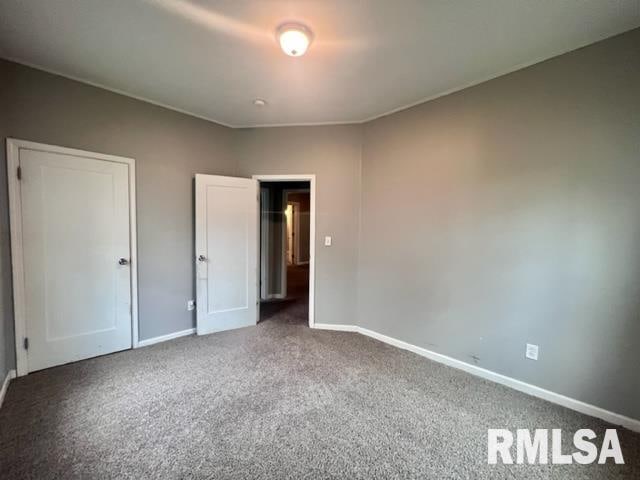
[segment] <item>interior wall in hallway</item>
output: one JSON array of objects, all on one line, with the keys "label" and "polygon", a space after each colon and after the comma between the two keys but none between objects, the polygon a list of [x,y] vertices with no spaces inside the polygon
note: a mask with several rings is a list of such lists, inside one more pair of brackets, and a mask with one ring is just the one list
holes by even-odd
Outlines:
[{"label": "interior wall in hallway", "polygon": [[[261,255],[266,255],[266,263],[267,271],[264,277],[266,284],[266,293],[270,296],[275,296],[282,295],[282,276],[287,274],[283,269],[284,260],[285,224],[286,221],[284,213],[286,206],[284,202],[284,192],[288,189],[302,189],[309,188],[309,182],[266,182],[261,184],[261,190],[268,190],[268,205],[266,205],[266,210],[268,245],[268,249],[264,252],[261,251]],[[307,219],[308,217],[308,201],[307,203]],[[266,221],[264,216],[262,222]],[[307,243],[308,241],[308,231],[307,233]],[[265,208],[264,204],[261,208]]]},{"label": "interior wall in hallway", "polygon": [[288,197],[289,201],[298,203],[299,207],[299,217],[298,215],[299,226],[298,230],[299,234],[299,249],[297,263],[304,263],[309,261],[309,245],[310,223],[310,197],[309,193],[290,193]]},{"label": "interior wall in hallway", "polygon": [[[640,418],[640,348],[640,62],[640,29],[602,42],[367,124],[364,136],[362,178],[362,224],[359,271],[359,324],[375,331],[634,418]],[[539,361],[525,359],[525,343],[540,345]]]}]

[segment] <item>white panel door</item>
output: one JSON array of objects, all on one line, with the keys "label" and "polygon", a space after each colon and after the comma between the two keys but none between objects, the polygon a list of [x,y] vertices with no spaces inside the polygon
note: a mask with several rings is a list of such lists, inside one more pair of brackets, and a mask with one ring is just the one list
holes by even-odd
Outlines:
[{"label": "white panel door", "polygon": [[23,148],[19,149],[19,163],[21,170],[20,188],[26,332],[29,343],[27,352],[28,372],[130,348],[132,344],[130,252],[129,165],[77,155]]},{"label": "white panel door", "polygon": [[257,229],[258,217],[257,180],[197,174],[196,179],[196,234],[197,330],[198,335],[253,325],[257,323],[257,256],[258,252]]}]

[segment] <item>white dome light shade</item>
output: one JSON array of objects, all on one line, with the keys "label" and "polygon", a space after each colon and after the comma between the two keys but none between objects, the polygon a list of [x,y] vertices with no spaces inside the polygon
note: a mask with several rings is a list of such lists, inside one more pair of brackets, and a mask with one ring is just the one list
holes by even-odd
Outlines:
[{"label": "white dome light shade", "polygon": [[285,54],[296,57],[304,55],[310,44],[312,39],[312,35],[309,29],[302,25],[296,24],[284,24],[278,28],[277,34],[280,45]]}]

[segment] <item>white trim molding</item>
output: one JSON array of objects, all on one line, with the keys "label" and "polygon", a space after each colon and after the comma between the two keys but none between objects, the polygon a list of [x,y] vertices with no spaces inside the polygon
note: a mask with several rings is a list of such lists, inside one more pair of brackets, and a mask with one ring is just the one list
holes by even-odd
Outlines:
[{"label": "white trim molding", "polygon": [[533,60],[509,66],[494,73],[477,77],[473,79],[448,88],[380,113],[372,114],[364,118],[352,119],[338,119],[319,121],[298,121],[279,123],[254,123],[232,124],[214,118],[210,116],[174,106],[120,89],[111,87],[101,83],[76,75],[65,73],[61,70],[49,67],[14,56],[3,57],[7,60],[39,70],[131,98],[183,114],[234,129],[295,127],[306,126],[320,126],[365,124],[385,116],[390,115],[466,89],[529,67],[558,56],[577,50],[622,33],[604,35],[593,41],[583,42],[576,46],[559,48],[550,54],[538,57]]},{"label": "white trim molding", "polygon": [[264,252],[270,252],[270,224],[269,211],[267,207],[270,203],[270,190],[259,188],[259,196],[260,200],[259,205],[259,213],[260,221],[258,226],[260,241],[259,261],[260,267],[260,300],[266,300],[270,298],[266,273],[267,273],[267,256]]},{"label": "white trim molding", "polygon": [[352,332],[359,333],[359,327],[352,325],[341,324],[337,324],[315,323],[312,328],[322,330],[330,330],[335,331]]},{"label": "white trim molding", "polygon": [[252,178],[261,182],[280,182],[303,181],[308,181],[310,185],[309,189],[310,197],[310,208],[309,261],[309,326],[314,328],[315,322],[315,247],[316,241],[315,237],[316,233],[316,178],[315,174],[283,174],[281,175],[253,175]]},{"label": "white trim molding", "polygon": [[2,386],[0,390],[0,407],[1,409],[10,381],[16,377],[16,371],[12,369],[8,371],[4,380]]},{"label": "white trim molding", "polygon": [[196,333],[196,329],[194,328],[184,330],[165,335],[154,337],[149,339],[139,340],[136,348],[140,348],[171,340],[182,337],[192,335]]},{"label": "white trim molding", "polygon": [[314,328],[339,331],[357,332],[385,343],[414,353],[439,363],[464,371],[468,373],[524,393],[593,417],[601,419],[614,425],[621,426],[636,432],[640,432],[640,420],[631,418],[552,391],[476,366],[462,361],[409,343],[359,326],[349,325],[316,324]]},{"label": "white trim molding", "polygon": [[130,158],[87,151],[11,138],[6,138],[9,204],[12,270],[12,274],[14,297],[15,346],[16,350],[16,370],[17,376],[27,375],[29,371],[27,351],[23,348],[23,339],[27,337],[26,326],[26,306],[23,255],[22,214],[21,189],[20,182],[15,173],[20,165],[20,150],[24,149],[51,152],[124,164],[128,166],[130,241],[131,297],[131,313],[132,345],[133,349],[137,346],[139,333],[138,316],[138,281],[137,258],[136,184],[135,169],[135,160]]}]

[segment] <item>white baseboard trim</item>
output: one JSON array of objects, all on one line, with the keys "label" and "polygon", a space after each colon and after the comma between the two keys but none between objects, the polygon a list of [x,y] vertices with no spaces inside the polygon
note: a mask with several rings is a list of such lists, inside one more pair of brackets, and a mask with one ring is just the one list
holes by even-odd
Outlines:
[{"label": "white baseboard trim", "polygon": [[311,327],[315,329],[326,330],[342,331],[351,332],[358,332],[359,330],[357,326],[353,325],[335,324],[330,324],[316,323]]},{"label": "white baseboard trim", "polygon": [[177,338],[194,334],[196,331],[195,327],[190,329],[188,329],[161,336],[150,338],[151,339],[140,340],[136,348],[145,347]]},{"label": "white baseboard trim", "polygon": [[1,408],[8,388],[9,384],[12,379],[16,378],[16,370],[12,370],[14,369],[8,371],[6,376],[3,382],[2,387],[0,390],[0,408]]},{"label": "white baseboard trim", "polygon": [[587,403],[524,382],[456,359],[379,333],[362,327],[351,325],[341,325],[321,324],[314,327],[342,331],[354,331],[399,348],[407,350],[432,360],[513,389],[587,415],[601,419],[615,425],[622,426],[636,432],[640,432],[640,420],[621,415]]}]

